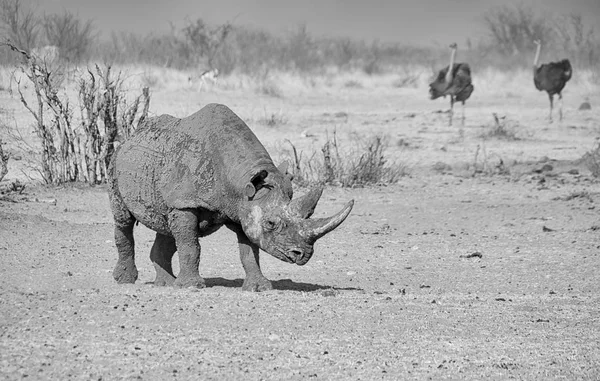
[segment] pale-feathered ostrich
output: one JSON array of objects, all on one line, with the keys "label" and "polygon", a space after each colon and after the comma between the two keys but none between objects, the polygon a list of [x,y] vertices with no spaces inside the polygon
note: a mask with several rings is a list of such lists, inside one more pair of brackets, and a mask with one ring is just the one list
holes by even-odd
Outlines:
[{"label": "pale-feathered ostrich", "polygon": [[537,46],[533,64],[534,84],[539,91],[546,91],[548,94],[550,102],[550,108],[549,119],[552,123],[553,98],[555,94],[558,94],[559,100],[559,118],[561,121],[563,117],[562,106],[562,95],[561,93],[567,82],[572,77],[572,67],[568,59],[564,59],[558,62],[552,62],[540,65],[539,64],[539,60],[541,48],[541,42],[538,40],[533,41]]},{"label": "pale-feathered ostrich", "polygon": [[453,113],[453,104],[458,101],[462,102],[462,123],[464,126],[465,117],[464,110],[465,102],[470,96],[474,89],[471,78],[471,73],[469,65],[465,63],[454,63],[457,49],[457,43],[450,44],[451,52],[449,66],[439,71],[436,80],[430,84],[429,92],[431,100],[450,95],[450,108],[449,125],[452,125]]}]

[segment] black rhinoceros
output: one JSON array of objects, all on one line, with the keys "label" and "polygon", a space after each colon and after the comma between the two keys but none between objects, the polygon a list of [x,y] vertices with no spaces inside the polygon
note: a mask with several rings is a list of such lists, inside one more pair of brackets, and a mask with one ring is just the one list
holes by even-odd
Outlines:
[{"label": "black rhinoceros", "polygon": [[[148,120],[114,154],[110,165],[109,195],[115,223],[115,241],[119,256],[113,275],[118,283],[134,283],[138,275],[134,259],[133,225],[138,221],[156,232],[156,238],[149,255],[156,269],[155,285],[173,285],[181,287],[204,287],[204,281],[199,274],[200,249],[199,238],[211,234],[224,225],[236,233],[243,267],[247,274],[242,289],[257,291],[272,289],[271,282],[262,275],[259,263],[259,248],[283,261],[304,266],[311,258],[315,241],[341,224],[349,214],[353,206],[353,199],[340,211],[330,218],[310,219],[322,192],[322,188],[315,188],[302,197],[292,200],[292,188],[289,176],[275,166],[266,150],[246,124],[228,107],[218,104],[210,104],[183,120],[165,114]],[[176,250],[179,256],[180,271],[176,279],[173,273],[171,261]]]}]

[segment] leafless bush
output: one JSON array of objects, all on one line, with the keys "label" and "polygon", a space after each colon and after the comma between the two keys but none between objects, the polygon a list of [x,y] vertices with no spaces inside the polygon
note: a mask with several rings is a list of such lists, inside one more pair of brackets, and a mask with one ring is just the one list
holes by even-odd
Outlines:
[{"label": "leafless bush", "polygon": [[515,55],[520,53],[529,52],[534,49],[533,41],[537,39],[545,41],[551,38],[553,31],[550,24],[547,19],[538,15],[530,8],[520,5],[513,7],[503,6],[492,9],[484,16],[484,22],[497,49],[506,54],[511,54]]},{"label": "leafless bush", "polygon": [[280,87],[271,79],[268,79],[263,81],[259,81],[256,91],[259,94],[268,96],[274,98],[283,98],[283,93]]},{"label": "leafless bush", "polygon": [[40,20],[33,10],[29,9],[24,9],[20,0],[0,0],[0,29],[6,38],[18,46],[22,47],[28,51],[37,44],[40,24]]},{"label": "leafless bush", "polygon": [[[79,89],[80,124],[74,120],[72,107],[66,95],[61,95],[50,79],[51,75],[45,63],[27,52],[9,43],[8,45],[24,57],[24,63],[21,67],[23,74],[34,85],[35,103],[29,103],[22,90],[20,81],[17,81],[17,89],[21,102],[35,119],[34,129],[41,143],[40,162],[40,173],[44,182],[51,184],[79,181],[95,184],[105,181],[107,173],[106,169],[114,149],[114,144],[118,134],[127,137],[133,128],[145,118],[148,112],[149,90],[144,88],[142,95],[136,98],[133,103],[128,103],[123,96],[122,81],[120,74],[115,79],[110,76],[110,66],[103,72],[97,65],[95,74],[88,69],[89,79],[81,78]],[[139,110],[141,101],[144,106]]]},{"label": "leafless bush", "polygon": [[585,163],[587,167],[591,172],[594,177],[600,177],[600,138],[597,137],[595,145],[592,150],[591,150],[584,155],[582,159]]},{"label": "leafless bush", "polygon": [[294,181],[302,185],[308,185],[316,183],[322,183],[345,187],[359,187],[377,184],[388,184],[397,182],[400,178],[408,173],[407,166],[397,163],[391,162],[386,158],[385,151],[387,147],[383,136],[374,136],[369,139],[356,139],[354,148],[342,147],[334,131],[332,137],[322,146],[321,153],[313,152],[307,157],[303,157],[303,152],[299,152],[292,143],[288,141],[292,149],[287,158],[293,162],[292,172],[294,176]]},{"label": "leafless bush", "polygon": [[200,60],[206,60],[207,68],[215,68],[215,57],[221,47],[224,43],[231,31],[232,27],[230,23],[226,23],[215,27],[208,26],[202,19],[199,18],[194,21],[188,21],[186,25],[182,28],[182,33],[192,53],[198,64]]},{"label": "leafless bush", "polygon": [[3,147],[3,142],[1,137],[0,140],[0,182],[8,172],[8,166],[7,168],[9,157],[8,153],[4,153]]},{"label": "leafless bush", "polygon": [[259,121],[263,124],[269,127],[276,127],[287,124],[288,120],[288,119],[283,112],[279,111],[280,112],[274,112],[268,113],[266,109],[264,111],[264,117]]},{"label": "leafless bush", "polygon": [[59,48],[61,58],[65,59],[72,62],[79,62],[86,58],[88,49],[96,38],[95,29],[91,20],[83,21],[69,11],[65,11],[61,14],[52,14],[43,16],[42,23],[48,44]]},{"label": "leafless bush", "polygon": [[111,67],[109,66],[103,69],[96,65],[95,72],[88,70],[88,76],[80,78],[79,94],[81,117],[81,123],[85,137],[84,144],[86,155],[86,165],[89,174],[88,178],[95,183],[105,182],[107,174],[107,170],[114,151],[116,142],[127,139],[137,127],[147,118],[150,100],[149,87],[144,87],[141,94],[130,103],[126,98],[123,80],[120,72],[115,76],[111,76]]},{"label": "leafless bush", "polygon": [[349,80],[344,83],[344,87],[347,88],[351,88],[360,89],[364,88],[363,84],[359,81],[355,80]]},{"label": "leafless bush", "polygon": [[558,17],[554,23],[555,28],[558,38],[558,43],[560,43],[564,52],[568,54],[571,59],[575,59],[580,65],[595,66],[600,62],[600,44],[593,28],[585,25],[581,15],[575,14]]},{"label": "leafless bush", "polygon": [[411,71],[404,66],[402,67],[403,75],[398,76],[400,77],[392,83],[392,87],[401,88],[409,87],[413,88],[417,87],[420,76],[420,73],[409,72]]},{"label": "leafless bush", "polygon": [[487,62],[494,60],[494,55],[489,52],[494,51],[501,54],[496,60],[495,66],[507,61],[513,65],[511,67],[530,63],[531,55],[527,54],[534,51],[533,41],[538,39],[543,42],[546,55],[555,57],[555,59],[568,58],[579,67],[596,67],[600,62],[600,42],[592,26],[585,25],[582,16],[577,14],[566,15],[542,14],[522,5],[512,7],[504,6],[494,8],[484,15],[484,23],[490,35],[491,43],[478,49],[485,56]]},{"label": "leafless bush", "polygon": [[67,98],[61,99],[58,95],[58,91],[52,82],[50,73],[45,62],[39,60],[34,56],[9,43],[10,48],[22,54],[25,62],[20,68],[23,73],[33,85],[36,98],[35,104],[30,104],[26,99],[22,91],[20,80],[17,81],[17,89],[21,102],[35,119],[34,129],[42,144],[41,161],[41,176],[46,183],[60,183],[81,180],[84,172],[81,166],[81,152],[78,143],[78,137],[74,134],[72,122],[72,112]]},{"label": "leafless bush", "polygon": [[497,113],[493,113],[494,124],[484,133],[480,136],[484,139],[490,139],[492,138],[510,141],[520,140],[517,129],[519,128],[519,125],[507,120],[505,116],[499,117]]},{"label": "leafless bush", "polygon": [[499,175],[508,174],[510,171],[505,164],[501,156],[495,153],[488,153],[484,143],[477,146],[474,156],[471,168],[472,170],[472,176],[481,175]]}]

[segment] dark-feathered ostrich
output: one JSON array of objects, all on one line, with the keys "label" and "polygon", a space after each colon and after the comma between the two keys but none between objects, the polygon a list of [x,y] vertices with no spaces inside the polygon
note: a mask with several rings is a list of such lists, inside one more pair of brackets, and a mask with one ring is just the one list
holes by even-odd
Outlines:
[{"label": "dark-feathered ostrich", "polygon": [[534,84],[539,91],[546,91],[548,94],[550,102],[550,108],[549,119],[552,123],[553,98],[556,93],[559,98],[559,118],[561,121],[563,117],[562,106],[562,95],[561,93],[567,82],[572,77],[572,67],[568,59],[564,59],[558,62],[552,62],[540,65],[539,64],[539,60],[541,48],[541,43],[538,39],[533,42],[537,45],[533,66]]},{"label": "dark-feathered ostrich", "polygon": [[449,124],[451,127],[453,116],[453,106],[456,101],[462,102],[462,123],[464,126],[465,117],[464,110],[465,102],[470,96],[474,89],[471,79],[471,73],[469,65],[465,63],[454,63],[457,49],[457,43],[450,44],[451,53],[449,66],[439,71],[436,80],[430,84],[429,92],[431,100],[450,95],[450,108]]}]

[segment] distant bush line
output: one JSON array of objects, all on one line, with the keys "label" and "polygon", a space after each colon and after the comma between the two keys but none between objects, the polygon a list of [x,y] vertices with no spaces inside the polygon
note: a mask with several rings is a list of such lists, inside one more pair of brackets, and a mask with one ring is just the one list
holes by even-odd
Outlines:
[{"label": "distant bush line", "polygon": [[[186,21],[181,28],[173,27],[169,33],[143,35],[134,33],[114,32],[107,37],[100,35],[91,21],[83,20],[68,11],[53,15],[41,15],[24,7],[20,0],[0,0],[0,28],[11,42],[25,50],[48,45],[58,46],[61,57],[75,63],[92,61],[108,64],[140,64],[181,69],[204,69],[217,68],[224,75],[234,72],[263,76],[270,70],[316,73],[327,70],[352,71],[361,70],[370,75],[383,74],[403,66],[416,65],[437,68],[447,55],[446,47],[423,47],[412,44],[408,41],[395,43],[369,42],[343,38],[314,37],[302,24],[290,33],[279,35],[263,30],[236,24],[210,25],[199,19]],[[482,16],[481,21],[489,33],[475,42],[470,36],[459,42],[461,61],[469,62],[472,67],[483,68],[490,67],[505,70],[531,66],[534,48],[533,40],[540,39],[544,45],[544,59],[551,60],[567,57],[578,68],[598,68],[600,64],[600,39],[591,26],[586,25],[580,15],[558,16],[541,15],[522,5],[512,7],[502,6],[494,8]],[[0,65],[14,65],[21,58],[6,48],[0,48]]]}]

